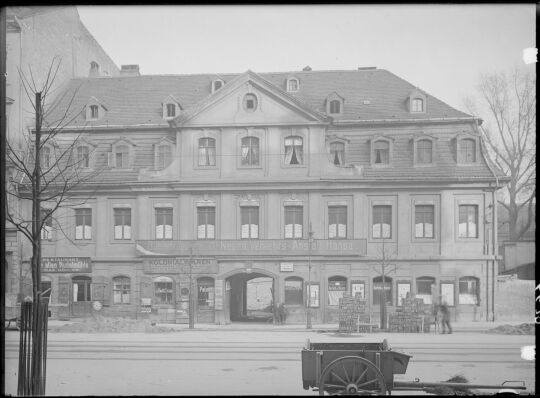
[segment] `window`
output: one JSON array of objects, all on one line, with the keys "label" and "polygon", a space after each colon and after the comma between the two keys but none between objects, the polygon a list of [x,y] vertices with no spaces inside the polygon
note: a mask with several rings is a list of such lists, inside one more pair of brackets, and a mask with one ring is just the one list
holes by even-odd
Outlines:
[{"label": "window", "polygon": [[88,208],[82,209],[75,209],[75,240],[88,240],[92,239],[92,209]]},{"label": "window", "polygon": [[156,240],[171,240],[173,237],[173,208],[155,208],[156,226]]},{"label": "window", "polygon": [[41,218],[43,225],[41,231],[41,239],[44,240],[51,240],[52,238],[52,215],[47,213],[49,213],[49,211],[45,209],[41,209]]},{"label": "window", "polygon": [[285,286],[284,284],[285,293],[284,304],[291,305],[303,305],[303,278],[292,276],[294,277],[289,277],[285,278]]},{"label": "window", "polygon": [[346,239],[347,235],[347,206],[328,206],[328,224],[329,228],[328,237],[330,239]]},{"label": "window", "polygon": [[73,302],[87,302],[92,301],[91,294],[91,278],[86,276],[77,276],[72,279]]},{"label": "window", "polygon": [[197,217],[198,221],[197,236],[198,239],[215,239],[215,207],[197,207]]},{"label": "window", "polygon": [[391,305],[392,301],[392,278],[385,275],[384,284],[382,276],[378,276],[373,279],[373,305],[379,305],[380,303],[381,295],[383,291],[383,284],[384,286],[384,290],[387,304]]},{"label": "window", "polygon": [[475,277],[470,277],[466,276],[459,279],[459,304],[466,304],[479,305],[479,279]]},{"label": "window", "polygon": [[435,284],[436,282],[434,277],[420,277],[416,279],[416,298],[420,298],[424,300],[424,304],[433,304],[433,295],[436,295]]},{"label": "window", "polygon": [[160,304],[173,304],[173,282],[171,278],[167,277],[159,277],[154,280],[154,289],[155,303],[159,305]]},{"label": "window", "polygon": [[244,97],[243,103],[244,105],[244,109],[249,112],[254,112],[257,107],[257,97],[253,94],[246,94]]},{"label": "window", "polygon": [[478,205],[459,205],[459,217],[458,236],[461,238],[478,238]]},{"label": "window", "polygon": [[241,164],[244,166],[259,166],[259,138],[255,137],[243,137],[241,141]]},{"label": "window", "polygon": [[341,166],[339,165],[344,165],[345,145],[343,143],[339,142],[333,142],[330,144],[330,148],[331,160],[334,165]]},{"label": "window", "polygon": [[201,277],[197,279],[197,290],[198,288],[197,297],[197,301],[198,309],[214,309],[214,279],[209,277]]},{"label": "window", "polygon": [[373,213],[372,232],[373,238],[391,238],[391,231],[392,207],[389,205],[374,205],[372,211],[373,209]]},{"label": "window", "polygon": [[285,206],[285,238],[297,238],[301,239],[303,236],[303,206]]},{"label": "window", "polygon": [[412,112],[423,112],[424,110],[423,103],[424,103],[423,99],[419,98],[413,98],[412,101],[411,106],[412,104],[411,111]]},{"label": "window", "polygon": [[91,105],[90,108],[90,118],[93,119],[98,119],[99,115],[99,109],[98,105]]},{"label": "window", "polygon": [[389,164],[389,158],[390,146],[389,142],[381,140],[377,141],[375,141],[374,146],[374,153],[373,151],[374,159],[374,164]]},{"label": "window", "polygon": [[[42,294],[42,297],[46,299],[50,302],[50,299],[52,291],[52,281],[50,280],[42,279],[44,278],[42,275],[41,287],[41,291],[47,293]],[[45,291],[50,290],[47,292]]]},{"label": "window", "polygon": [[285,164],[290,165],[299,165],[303,164],[303,141],[302,137],[296,136],[291,136],[286,138],[285,139]]},{"label": "window", "polygon": [[128,209],[120,208],[114,208],[114,240],[127,240],[131,239],[131,209],[127,208]]},{"label": "window", "polygon": [[416,153],[417,157],[416,161],[420,164],[428,164],[432,163],[432,141],[431,141],[427,139],[424,139],[417,141],[417,149]]},{"label": "window", "polygon": [[415,205],[415,238],[434,238],[434,205]]},{"label": "window", "polygon": [[471,139],[463,139],[459,141],[459,153],[458,155],[460,159],[460,163],[470,164],[476,162],[476,144],[475,140]]},{"label": "window", "polygon": [[259,207],[255,206],[241,206],[241,239],[259,239]]},{"label": "window", "polygon": [[299,84],[298,80],[294,78],[290,78],[287,82],[287,91],[290,92],[297,92],[299,88]]},{"label": "window", "polygon": [[77,148],[77,165],[80,167],[84,168],[88,168],[89,166],[89,148],[86,146],[81,146]]},{"label": "window", "polygon": [[329,110],[330,108],[330,114],[340,114],[341,112],[341,102],[338,100],[331,100],[330,103]]},{"label": "window", "polygon": [[411,283],[409,282],[397,282],[397,306],[402,306],[403,304],[403,300],[407,298],[410,298],[411,287]]},{"label": "window", "polygon": [[170,145],[163,144],[158,146],[158,150],[157,157],[158,155],[157,164],[157,169],[161,170],[169,166],[172,160],[172,150]]},{"label": "window", "polygon": [[339,299],[343,297],[344,292],[347,291],[347,278],[340,276],[333,276],[328,278],[328,304],[336,306],[339,305]]},{"label": "window", "polygon": [[356,282],[351,282],[351,293],[352,297],[357,297],[364,299],[365,297],[365,284],[364,282],[354,281]]},{"label": "window", "polygon": [[216,166],[216,144],[215,139],[206,137],[199,139],[199,163],[198,161],[199,166]]},{"label": "window", "polygon": [[120,145],[115,147],[115,166],[118,168],[128,168],[129,164],[129,147],[126,145]]},{"label": "window", "polygon": [[130,278],[123,276],[118,276],[113,278],[113,304],[130,304],[130,291],[131,287],[130,282]]},{"label": "window", "polygon": [[167,105],[166,103],[166,117],[168,118],[172,118],[176,116],[176,105],[172,103],[168,103]]},{"label": "window", "polygon": [[43,169],[49,168],[51,165],[51,151],[50,147],[46,146],[43,146],[40,151],[40,167]]}]

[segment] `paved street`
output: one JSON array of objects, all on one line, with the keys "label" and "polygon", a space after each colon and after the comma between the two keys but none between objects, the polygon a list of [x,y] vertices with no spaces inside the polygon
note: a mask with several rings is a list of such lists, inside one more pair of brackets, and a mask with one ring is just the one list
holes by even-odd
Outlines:
[{"label": "paved street", "polygon": [[[534,336],[514,336],[459,332],[449,335],[427,334],[400,334],[382,333],[345,336],[302,330],[248,330],[183,330],[176,333],[117,333],[113,334],[49,333],[47,380],[47,394],[52,395],[287,395],[317,394],[302,389],[300,352],[307,337],[316,342],[336,341],[343,342],[380,341],[386,337],[395,350],[402,350],[412,355],[406,375],[396,376],[397,380],[443,381],[457,374],[463,374],[471,383],[498,384],[506,380],[524,380],[529,391],[535,390],[534,362],[520,359],[520,346],[535,344]],[[18,347],[18,332],[9,330],[6,334],[6,394],[15,394]]]}]

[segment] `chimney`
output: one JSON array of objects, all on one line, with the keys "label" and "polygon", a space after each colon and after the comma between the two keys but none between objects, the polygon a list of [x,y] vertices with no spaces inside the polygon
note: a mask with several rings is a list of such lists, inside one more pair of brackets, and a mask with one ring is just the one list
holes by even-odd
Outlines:
[{"label": "chimney", "polygon": [[137,64],[134,64],[130,65],[121,65],[120,76],[140,76],[139,65]]},{"label": "chimney", "polygon": [[378,68],[374,66],[370,66],[368,67],[358,67],[358,70],[375,70]]},{"label": "chimney", "polygon": [[99,77],[100,75],[99,69],[99,65],[97,62],[93,61],[90,64],[89,77]]},{"label": "chimney", "polygon": [[303,69],[303,71],[310,71],[313,69],[309,66],[305,66]]}]

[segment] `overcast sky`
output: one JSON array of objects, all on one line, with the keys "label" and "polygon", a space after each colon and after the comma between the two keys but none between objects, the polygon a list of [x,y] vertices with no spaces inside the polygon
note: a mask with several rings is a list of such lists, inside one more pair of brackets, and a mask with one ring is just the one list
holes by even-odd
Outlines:
[{"label": "overcast sky", "polygon": [[480,73],[509,70],[516,65],[524,65],[523,48],[535,47],[535,4],[516,5],[399,5],[217,6],[168,6],[78,7],[81,20],[117,65],[138,63],[142,74],[177,74],[243,72],[250,69],[256,72],[296,71],[308,65],[314,70],[356,69],[361,66],[373,66],[390,71],[458,109],[464,110],[463,97],[474,93]]}]

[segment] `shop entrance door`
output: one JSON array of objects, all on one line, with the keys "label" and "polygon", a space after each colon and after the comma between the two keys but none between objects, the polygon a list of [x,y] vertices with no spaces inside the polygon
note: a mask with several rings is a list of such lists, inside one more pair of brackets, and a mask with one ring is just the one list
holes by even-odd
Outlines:
[{"label": "shop entrance door", "polygon": [[248,322],[271,323],[273,319],[273,303],[274,305],[273,293],[274,279],[262,273],[252,272],[254,273],[244,273],[233,275],[227,279],[231,287],[229,305],[231,322]]},{"label": "shop entrance door", "polygon": [[83,317],[89,315],[91,312],[92,306],[91,285],[92,281],[90,277],[83,276],[79,276],[72,279],[72,290],[73,294],[72,301],[72,315],[76,317]]}]

